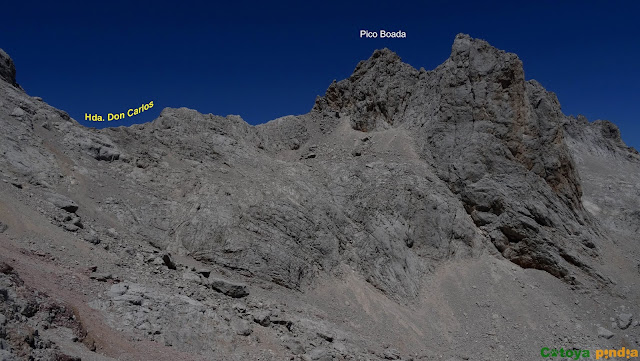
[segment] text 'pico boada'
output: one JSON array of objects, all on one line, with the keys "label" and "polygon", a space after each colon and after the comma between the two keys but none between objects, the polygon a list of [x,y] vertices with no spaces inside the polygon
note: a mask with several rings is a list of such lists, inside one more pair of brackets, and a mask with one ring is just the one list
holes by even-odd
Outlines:
[{"label": "text 'pico boada'", "polygon": [[406,32],[400,30],[394,32],[383,30],[378,31],[380,32],[365,30],[360,30],[360,38],[406,38],[407,36]]}]

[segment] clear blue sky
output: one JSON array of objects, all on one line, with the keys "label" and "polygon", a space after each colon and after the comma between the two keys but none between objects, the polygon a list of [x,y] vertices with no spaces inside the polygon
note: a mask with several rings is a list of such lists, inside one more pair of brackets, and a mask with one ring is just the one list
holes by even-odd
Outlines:
[{"label": "clear blue sky", "polygon": [[[494,46],[518,54],[524,63],[526,78],[539,80],[548,90],[556,92],[566,114],[584,114],[590,119],[608,119],[620,125],[624,141],[640,150],[640,18],[640,3],[635,1],[543,1],[509,1],[388,1],[383,3],[372,1],[273,2],[218,1],[140,2],[119,1],[43,2],[12,1],[2,6],[3,18],[0,24],[0,46],[10,54],[16,63],[18,81],[30,95],[43,97],[45,101],[68,112],[83,124],[96,125],[82,120],[85,112],[102,114],[120,112],[153,100],[155,106],[141,115],[109,124],[114,126],[153,120],[164,107],[187,107],[219,115],[238,114],[251,124],[258,124],[284,115],[307,113],[318,95],[322,95],[332,80],[347,78],[359,60],[367,59],[376,48],[389,47],[415,68],[433,69],[447,58],[455,35],[460,31],[488,41]],[[408,39],[358,39],[359,29],[405,30]]]}]

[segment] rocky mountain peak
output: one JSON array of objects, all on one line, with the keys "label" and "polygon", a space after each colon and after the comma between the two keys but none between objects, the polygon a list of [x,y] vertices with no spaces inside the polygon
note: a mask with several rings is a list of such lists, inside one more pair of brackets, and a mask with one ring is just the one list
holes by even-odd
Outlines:
[{"label": "rocky mountain peak", "polygon": [[[441,93],[438,89],[463,86],[472,99],[461,98],[457,93],[452,101],[465,103],[474,102],[481,106],[487,101],[486,95],[497,92],[505,92],[510,104],[520,104],[519,109],[525,102],[525,78],[522,63],[516,55],[498,49],[483,40],[473,38],[465,34],[458,34],[453,43],[450,57],[440,66],[431,72],[419,71],[407,64],[402,62],[400,57],[389,49],[376,50],[369,59],[358,63],[352,75],[347,79],[331,84],[324,96],[317,100],[314,109],[349,116],[353,129],[369,132],[378,129],[385,129],[407,123],[415,123],[415,119],[405,112],[427,97],[442,96],[448,97],[447,92]],[[519,117],[513,117],[514,122]]]},{"label": "rocky mountain peak", "polygon": [[627,146],[622,139],[620,131],[617,125],[607,120],[597,120],[590,122],[583,114],[576,117],[571,116],[566,118],[564,127],[565,131],[570,138],[569,144],[573,146],[578,139],[582,146],[588,149],[590,153],[606,154],[607,156],[620,157],[630,159],[640,160],[640,154],[635,148]]},{"label": "rocky mountain peak", "polygon": [[399,56],[388,49],[376,50],[368,60],[359,62],[352,75],[347,79],[331,84],[322,98],[318,99],[314,108],[316,110],[334,112],[351,118],[352,128],[364,132],[391,127],[401,119],[400,109],[403,105],[404,99],[418,79],[419,72],[408,64],[402,62]]},{"label": "rocky mountain peak", "polygon": [[[492,71],[497,63],[504,62],[508,63],[514,61],[518,58],[516,54],[506,52],[494,47],[484,40],[473,38],[466,34],[460,33],[455,37],[452,48],[450,59],[460,65],[474,69],[482,74],[486,74]],[[471,61],[468,63],[465,61]]]},{"label": "rocky mountain peak", "polygon": [[14,86],[18,86],[16,79],[16,69],[13,61],[11,58],[4,50],[0,49],[0,79],[4,80]]},{"label": "rocky mountain peak", "polygon": [[351,77],[350,78],[356,79],[363,76],[366,72],[388,73],[393,72],[398,70],[397,65],[402,62],[400,57],[394,52],[386,48],[375,50],[368,60],[360,61],[357,65]]}]

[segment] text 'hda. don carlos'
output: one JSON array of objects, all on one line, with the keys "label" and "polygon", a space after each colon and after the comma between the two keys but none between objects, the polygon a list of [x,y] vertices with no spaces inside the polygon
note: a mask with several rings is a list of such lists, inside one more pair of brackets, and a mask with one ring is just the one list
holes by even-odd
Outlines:
[{"label": "text 'hda. don carlos'", "polygon": [[125,113],[127,117],[131,117],[140,114],[145,111],[151,109],[154,105],[153,100],[146,104],[142,104],[139,108],[129,108],[126,112],[116,113],[108,113],[106,119],[101,116],[102,115],[85,113],[85,121],[95,121],[99,122],[104,121],[111,121],[125,119]]}]

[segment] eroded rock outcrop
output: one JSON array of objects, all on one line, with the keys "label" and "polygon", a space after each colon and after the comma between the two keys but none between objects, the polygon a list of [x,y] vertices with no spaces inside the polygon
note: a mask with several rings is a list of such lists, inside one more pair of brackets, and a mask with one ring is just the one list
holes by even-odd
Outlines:
[{"label": "eroded rock outcrop", "polygon": [[[461,34],[455,38],[450,58],[433,71],[417,70],[401,62],[399,57],[388,50],[376,51],[370,59],[360,63],[350,78],[331,85],[323,98],[317,100],[315,109],[319,111],[329,110],[350,116],[352,128],[373,133],[391,127],[407,129],[413,134],[421,158],[434,167],[437,174],[464,205],[465,209],[476,225],[487,235],[502,254],[523,267],[543,269],[559,277],[566,277],[570,272],[567,262],[577,263],[589,272],[588,261],[576,261],[582,257],[590,258],[593,253],[585,254],[583,243],[600,236],[581,203],[581,187],[574,163],[564,140],[564,117],[555,94],[547,92],[537,81],[526,81],[521,61],[515,55],[494,48],[484,41]],[[564,258],[562,254],[576,254]]]}]

